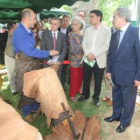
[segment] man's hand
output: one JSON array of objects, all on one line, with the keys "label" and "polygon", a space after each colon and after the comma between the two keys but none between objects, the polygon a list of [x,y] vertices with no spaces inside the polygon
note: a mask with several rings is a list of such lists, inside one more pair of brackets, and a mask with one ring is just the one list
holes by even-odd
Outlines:
[{"label": "man's hand", "polygon": [[90,53],[90,54],[87,55],[87,59],[90,61],[92,61],[96,58],[95,57],[94,55]]},{"label": "man's hand", "polygon": [[59,52],[55,50],[50,50],[50,56],[54,56],[59,54]]},{"label": "man's hand", "polygon": [[139,86],[140,85],[140,81],[134,80],[134,86]]},{"label": "man's hand", "polygon": [[55,64],[51,61],[46,63],[51,66],[51,65]]},{"label": "man's hand", "polygon": [[109,80],[111,77],[111,73],[107,73],[106,76]]}]

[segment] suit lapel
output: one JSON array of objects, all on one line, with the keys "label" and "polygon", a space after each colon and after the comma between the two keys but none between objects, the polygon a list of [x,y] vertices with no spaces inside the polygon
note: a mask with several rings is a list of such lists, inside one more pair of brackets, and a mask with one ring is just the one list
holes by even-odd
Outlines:
[{"label": "suit lapel", "polygon": [[60,33],[59,31],[58,31],[56,43],[56,50],[58,45],[58,44],[60,40],[60,36],[61,38]]},{"label": "suit lapel", "polygon": [[52,49],[53,47],[53,40],[52,31],[50,29],[49,34],[50,41],[52,44]]},{"label": "suit lapel", "polygon": [[131,30],[131,25],[129,25],[128,29],[127,29],[121,42],[118,50],[116,54],[116,57],[120,54],[125,47],[128,42],[129,39],[130,41],[132,33]]}]

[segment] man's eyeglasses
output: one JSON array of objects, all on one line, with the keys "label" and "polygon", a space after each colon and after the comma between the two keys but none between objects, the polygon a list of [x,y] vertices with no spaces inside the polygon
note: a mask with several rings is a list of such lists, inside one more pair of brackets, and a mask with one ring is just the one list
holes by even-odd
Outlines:
[{"label": "man's eyeglasses", "polygon": [[86,17],[83,15],[79,15],[79,17]]}]

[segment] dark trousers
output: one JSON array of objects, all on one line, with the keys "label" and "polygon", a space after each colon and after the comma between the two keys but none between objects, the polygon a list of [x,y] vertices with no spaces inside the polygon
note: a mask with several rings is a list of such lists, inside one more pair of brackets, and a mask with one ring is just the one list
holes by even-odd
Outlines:
[{"label": "dark trousers", "polygon": [[125,127],[129,125],[130,125],[132,117],[134,112],[135,106],[136,97],[137,93],[137,87],[133,85],[129,86],[119,85],[114,81],[113,80],[115,87],[113,87],[113,111],[112,118],[115,119],[120,117],[120,121],[121,125]]},{"label": "dark trousers", "polygon": [[90,80],[91,82],[92,73],[94,73],[94,82],[95,80],[94,84],[95,82],[94,88],[94,92],[93,99],[95,99],[99,100],[99,96],[101,91],[101,86],[104,72],[105,68],[99,68],[97,62],[94,64],[93,68],[89,66],[89,65],[84,62],[83,65],[83,91],[82,95],[83,95],[87,98],[91,97],[90,96]]},{"label": "dark trousers", "polygon": [[63,67],[61,73],[61,83],[64,89],[65,87],[65,85],[67,77],[68,73],[67,75],[69,68],[68,69],[69,65],[63,65]]}]

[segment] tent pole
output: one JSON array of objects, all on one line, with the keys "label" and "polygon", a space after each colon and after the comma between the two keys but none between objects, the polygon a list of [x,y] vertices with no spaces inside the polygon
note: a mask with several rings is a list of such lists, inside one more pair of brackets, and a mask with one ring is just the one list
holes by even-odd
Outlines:
[{"label": "tent pole", "polygon": [[40,21],[40,13],[37,13],[37,15],[36,20],[39,21]]}]

